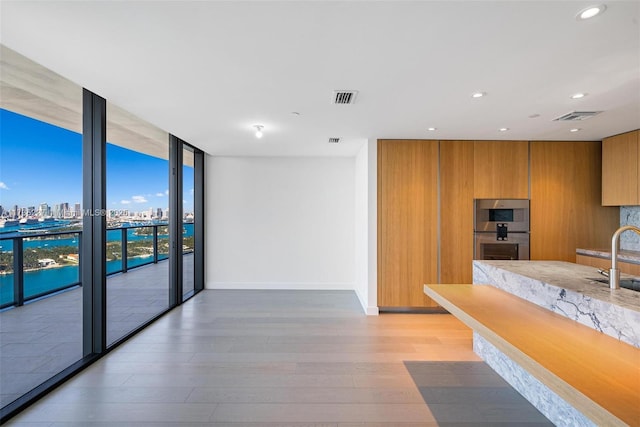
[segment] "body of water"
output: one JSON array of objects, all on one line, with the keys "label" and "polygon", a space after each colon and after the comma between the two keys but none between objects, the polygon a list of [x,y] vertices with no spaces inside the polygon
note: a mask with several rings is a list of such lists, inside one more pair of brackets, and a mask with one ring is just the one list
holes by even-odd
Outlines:
[{"label": "body of water", "polygon": [[[25,299],[30,297],[70,286],[80,281],[78,265],[69,265],[62,267],[56,267],[24,272],[24,289]],[[78,243],[78,234],[68,236],[54,236],[44,239],[39,238],[35,239],[25,240],[23,244],[25,251],[30,249],[69,246],[75,247],[77,253]],[[13,280],[14,274],[0,275],[0,306],[10,303],[14,300]],[[153,262],[153,255],[128,258],[126,267],[131,268]],[[153,239],[153,235],[138,234],[134,233],[141,228],[127,229],[127,241],[136,241],[147,240],[151,243]],[[108,275],[122,270],[122,260],[107,261],[106,269]],[[107,241],[121,241],[121,229],[107,230]],[[11,240],[0,240],[0,251],[6,252],[12,250]],[[193,237],[193,224],[184,224],[184,237]],[[168,234],[158,234],[159,240],[168,239]],[[158,254],[159,260],[166,259],[168,254]]]}]

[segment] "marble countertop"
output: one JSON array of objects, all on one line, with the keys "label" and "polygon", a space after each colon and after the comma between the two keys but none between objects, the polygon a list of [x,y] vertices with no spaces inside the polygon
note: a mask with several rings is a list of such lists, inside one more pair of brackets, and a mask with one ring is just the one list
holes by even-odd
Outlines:
[{"label": "marble countertop", "polygon": [[[576,251],[577,254],[589,256],[606,259],[611,259],[611,248],[605,249],[595,249],[589,248],[585,249],[581,248],[577,248]],[[640,264],[640,251],[620,250],[618,254],[618,260],[621,261],[636,264]]]},{"label": "marble countertop", "polygon": [[[624,289],[611,290],[606,283],[602,283],[588,279],[602,278],[596,268],[562,261],[484,261],[473,261],[479,265],[483,264],[513,273],[562,289],[575,292],[589,298],[640,312],[640,292]],[[628,278],[633,277],[622,273],[621,278]],[[476,278],[474,274],[474,283]]]}]

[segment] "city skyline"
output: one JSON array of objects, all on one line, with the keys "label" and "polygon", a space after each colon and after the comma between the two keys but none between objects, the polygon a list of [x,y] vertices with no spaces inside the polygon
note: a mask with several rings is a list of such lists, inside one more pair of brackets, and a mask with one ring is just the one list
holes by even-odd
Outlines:
[{"label": "city skyline", "polygon": [[[38,206],[43,203],[53,206],[66,202],[71,206],[82,202],[82,135],[47,123],[0,108],[0,203],[7,211],[17,205],[21,207]],[[141,212],[159,208],[165,209],[168,204],[168,161],[107,143],[107,209]],[[193,189],[185,184],[183,198],[185,211],[193,211]],[[184,183],[193,183],[193,167],[184,167]]]}]

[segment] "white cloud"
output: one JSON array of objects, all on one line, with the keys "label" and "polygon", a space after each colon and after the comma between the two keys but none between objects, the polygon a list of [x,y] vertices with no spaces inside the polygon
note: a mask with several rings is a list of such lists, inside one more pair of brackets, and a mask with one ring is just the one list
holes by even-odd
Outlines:
[{"label": "white cloud", "polygon": [[155,194],[157,195],[155,196],[159,197],[163,197],[166,195],[163,193],[159,192]]},{"label": "white cloud", "polygon": [[123,204],[129,204],[132,202],[128,200],[121,200],[120,203]]},{"label": "white cloud", "polygon": [[0,181],[0,189],[7,190],[9,190],[9,188],[4,182]]},{"label": "white cloud", "polygon": [[190,191],[190,194],[193,195],[194,194],[194,190],[193,187]]},{"label": "white cloud", "polygon": [[167,190],[169,189],[165,190],[165,195],[169,195],[169,190]]},{"label": "white cloud", "polygon": [[136,196],[132,196],[132,198],[131,198],[134,203],[146,203],[147,201],[147,200],[144,196],[140,195],[134,195]]}]

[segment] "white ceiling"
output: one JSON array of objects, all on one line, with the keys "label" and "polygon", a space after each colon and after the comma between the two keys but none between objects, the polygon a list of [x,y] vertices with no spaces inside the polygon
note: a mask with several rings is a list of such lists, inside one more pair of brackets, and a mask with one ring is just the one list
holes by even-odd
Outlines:
[{"label": "white ceiling", "polygon": [[[593,1],[347,1],[234,1],[1,1],[0,42],[104,97],[144,119],[214,155],[293,156],[353,156],[365,139],[442,139],[596,140],[640,127],[640,2],[607,1],[605,14],[581,23],[574,16]],[[603,110],[602,114],[580,123],[552,122],[554,118],[574,110]],[[330,104],[334,89],[359,90],[356,103],[350,107]],[[265,136],[259,141],[253,135],[252,124],[263,124]],[[483,99],[472,99],[470,95],[478,90],[488,93]],[[327,144],[328,137],[343,137],[341,144]],[[584,99],[569,99],[575,92],[588,92]],[[569,133],[571,127],[581,127],[581,132]],[[509,132],[498,132],[499,127],[509,127]],[[426,132],[431,125],[439,130]]]}]

